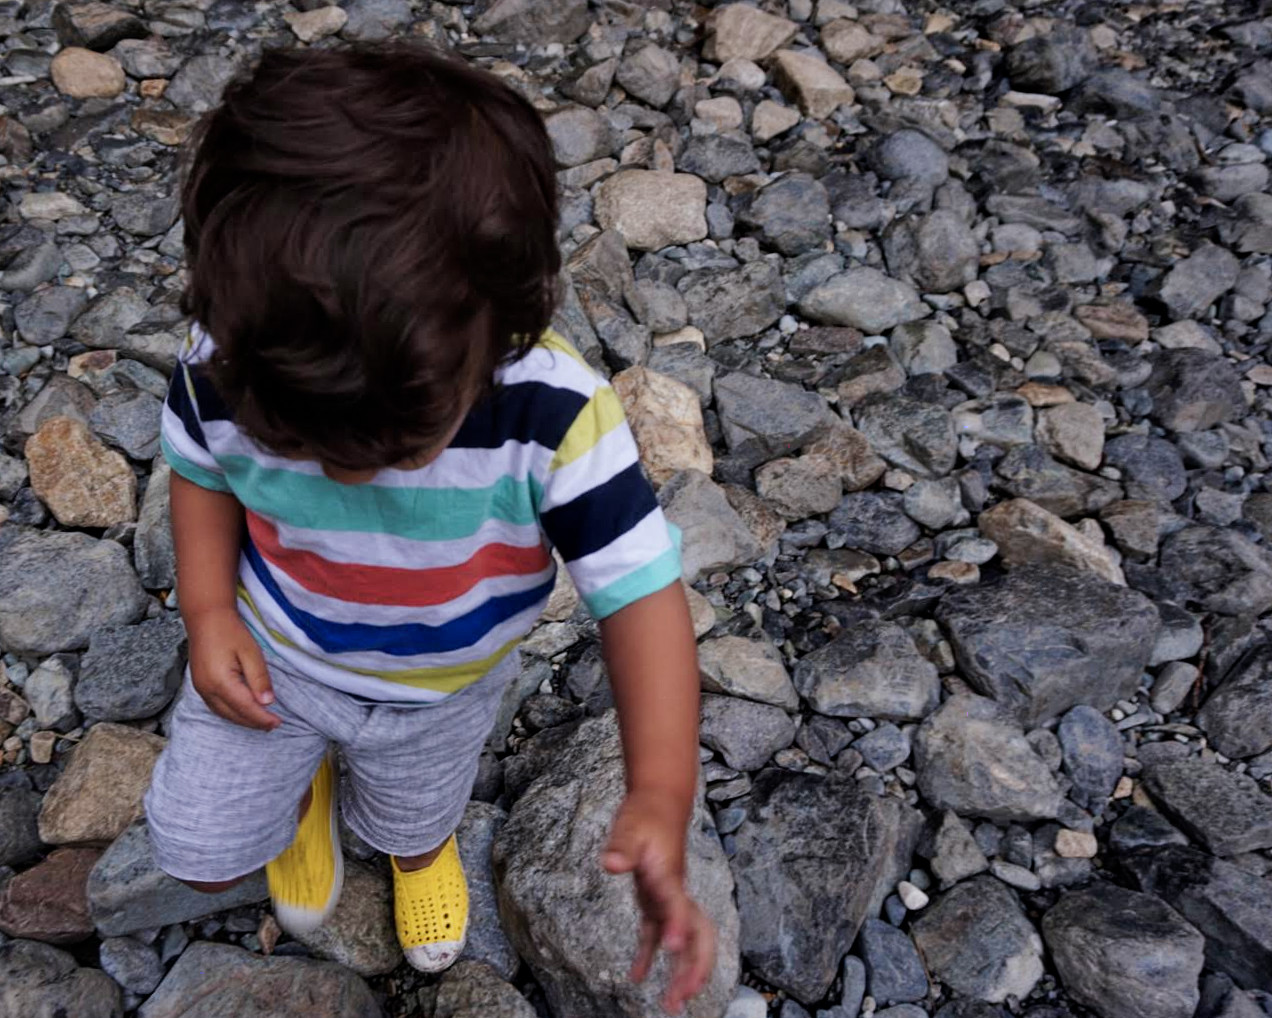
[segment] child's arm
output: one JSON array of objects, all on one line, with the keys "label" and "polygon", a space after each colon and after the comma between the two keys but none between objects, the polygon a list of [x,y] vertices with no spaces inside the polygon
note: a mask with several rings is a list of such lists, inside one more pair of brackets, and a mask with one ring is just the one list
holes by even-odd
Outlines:
[{"label": "child's arm", "polygon": [[264,707],[274,700],[262,652],[238,615],[236,587],[244,518],[242,506],[232,495],[200,487],[174,471],[170,480],[172,527],[177,568],[179,604],[189,637],[191,678],[196,689],[212,711],[228,720],[248,727],[273,730],[281,721]]},{"label": "child's arm", "polygon": [[640,945],[631,978],[643,979],[659,946],[677,955],[675,974],[664,1003],[673,1012],[703,987],[714,963],[714,933],[712,925],[684,889],[686,832],[697,793],[699,682],[695,640],[685,597],[678,582],[619,610],[601,622],[602,645],[619,715],[626,765],[628,794],[620,810],[602,862],[611,873],[634,873],[643,916]]}]

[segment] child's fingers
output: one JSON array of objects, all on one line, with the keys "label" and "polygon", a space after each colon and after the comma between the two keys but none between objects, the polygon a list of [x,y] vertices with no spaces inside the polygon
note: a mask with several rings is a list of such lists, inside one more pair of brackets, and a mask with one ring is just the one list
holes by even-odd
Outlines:
[{"label": "child's fingers", "polygon": [[645,839],[638,824],[631,820],[628,814],[620,811],[613,828],[608,842],[602,853],[602,864],[606,870],[612,874],[620,874],[630,872],[638,866],[642,855]]},{"label": "child's fingers", "polygon": [[267,705],[274,703],[274,695],[270,678],[263,656],[254,641],[236,650],[236,657],[244,680],[258,704]]},{"label": "child's fingers", "polygon": [[658,925],[649,918],[643,918],[640,925],[640,931],[637,952],[630,973],[630,978],[633,982],[638,983],[644,980],[648,974],[652,964],[658,941]]},{"label": "child's fingers", "polygon": [[711,922],[694,906],[685,948],[678,953],[673,977],[663,1004],[668,1011],[675,1013],[690,999],[700,992],[710,975],[715,960],[715,935]]},{"label": "child's fingers", "polygon": [[227,719],[244,726],[267,731],[274,730],[282,721],[260,704],[251,690],[237,678],[222,685],[215,694],[215,698],[224,709],[216,712]]}]

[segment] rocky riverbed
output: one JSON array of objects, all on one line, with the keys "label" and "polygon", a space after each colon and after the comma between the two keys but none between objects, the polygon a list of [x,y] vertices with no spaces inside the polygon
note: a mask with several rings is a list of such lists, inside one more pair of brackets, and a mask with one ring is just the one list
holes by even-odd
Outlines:
[{"label": "rocky riverbed", "polygon": [[393,940],[385,861],[347,836],[348,888],[333,923],[300,943],[279,935],[259,877],[214,899],[186,890],[154,869],[139,805],[184,665],[168,526],[168,472],[156,455],[161,401],[181,337],[182,244],[176,193],[181,144],[231,76],[263,48],[399,38],[454,48],[524,92],[545,115],[559,161],[566,274],[558,325],[615,383],[669,516],[681,526],[702,662],[704,795],[690,838],[689,883],[721,929],[721,960],[693,1018],[1004,1018],[1256,1018],[1272,1014],[1272,484],[1272,363],[1272,16],[1240,0],[779,0],[713,6],[670,0],[344,0],[121,0],[112,4],[0,0],[0,794],[0,1017],[641,1018],[656,1013],[653,991],[626,985],[635,918],[629,888],[600,874],[594,859],[622,787],[616,728],[594,629],[565,585],[524,651],[459,837],[474,889],[474,928],[466,960],[437,982],[408,970]]}]

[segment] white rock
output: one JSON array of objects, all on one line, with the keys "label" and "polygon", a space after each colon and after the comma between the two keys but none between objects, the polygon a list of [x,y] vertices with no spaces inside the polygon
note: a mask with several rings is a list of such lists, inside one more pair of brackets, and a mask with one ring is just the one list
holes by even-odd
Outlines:
[{"label": "white rock", "polygon": [[704,56],[709,60],[723,62],[734,59],[763,60],[792,40],[799,29],[796,23],[764,12],[750,5],[738,3],[717,8],[708,25],[709,37],[704,46]]},{"label": "white rock", "polygon": [[23,196],[18,208],[19,214],[25,219],[58,220],[64,218],[88,214],[88,209],[73,196],[60,192],[29,192]]},{"label": "white rock", "polygon": [[755,141],[763,143],[787,131],[800,122],[802,116],[798,110],[767,99],[758,103],[752,115],[751,131]]},{"label": "white rock", "polygon": [[707,187],[704,181],[692,174],[664,173],[645,170],[627,170],[605,180],[598,190],[595,208],[596,219],[603,229],[616,229],[622,234],[628,247],[635,250],[656,251],[669,246],[689,243],[706,238],[708,231],[706,220]]},{"label": "white rock", "polygon": [[1096,857],[1098,847],[1098,843],[1094,834],[1070,829],[1062,829],[1057,832],[1054,844],[1054,848],[1057,855],[1063,858],[1088,859]]},{"label": "white rock", "polygon": [[897,886],[897,893],[905,907],[911,911],[917,911],[926,907],[930,901],[929,896],[909,881],[900,881]]},{"label": "white rock", "polygon": [[319,7],[310,11],[288,11],[282,16],[297,37],[302,41],[308,43],[336,34],[345,26],[348,16],[343,8],[333,5]]}]

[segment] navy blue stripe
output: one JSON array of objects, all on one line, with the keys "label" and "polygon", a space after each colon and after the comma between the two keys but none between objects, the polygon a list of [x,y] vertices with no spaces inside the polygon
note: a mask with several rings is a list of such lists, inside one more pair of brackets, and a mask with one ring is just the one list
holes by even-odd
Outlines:
[{"label": "navy blue stripe", "polygon": [[536,381],[527,381],[498,386],[492,395],[471,410],[449,448],[498,448],[509,441],[534,442],[545,448],[556,450],[587,401],[587,397],[575,391]]},{"label": "navy blue stripe", "polygon": [[233,414],[213,385],[201,365],[192,365],[187,368],[193,383],[195,397],[200,418],[204,421],[222,420],[229,421],[233,419]]},{"label": "navy blue stripe", "polygon": [[567,562],[576,560],[605,547],[640,523],[657,505],[657,500],[638,463],[632,465],[603,484],[588,490],[573,500],[541,514],[541,522],[545,533]]},{"label": "navy blue stripe", "polygon": [[450,652],[472,646],[503,622],[547,599],[554,585],[554,578],[527,591],[490,598],[468,613],[436,626],[408,623],[381,626],[363,623],[342,623],[325,620],[290,603],[252,542],[246,539],[244,551],[254,573],[269,595],[295,625],[325,653],[378,652],[401,657]]},{"label": "navy blue stripe", "polygon": [[180,420],[188,436],[205,450],[209,449],[201,424],[198,412],[190,398],[186,383],[187,369],[184,364],[179,364],[170,384],[167,397],[167,405]]}]

